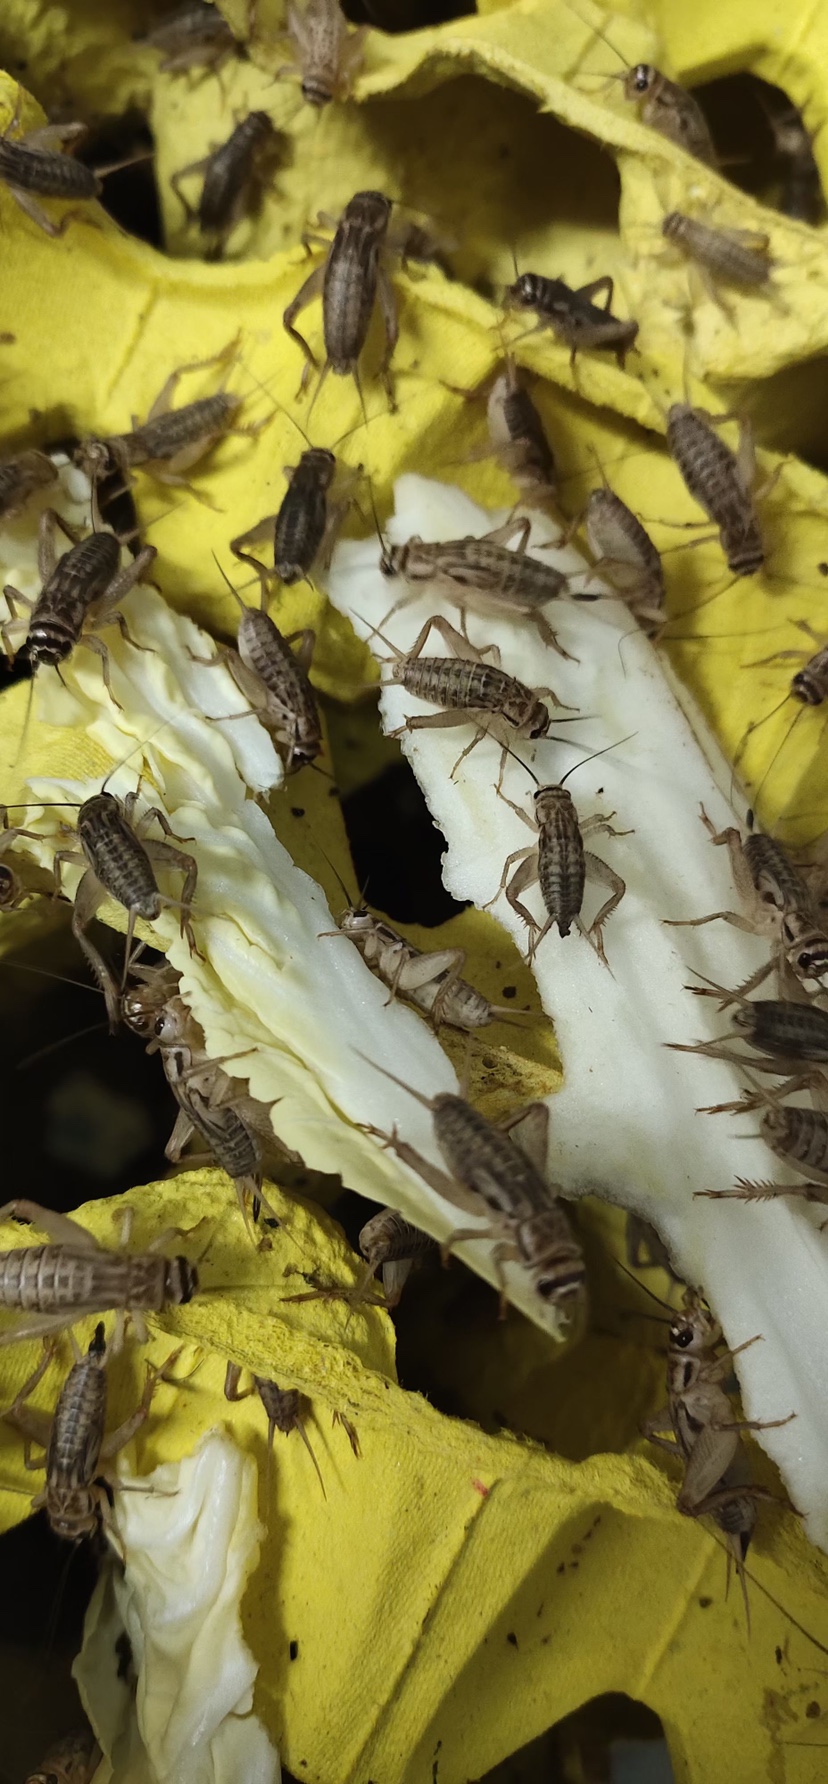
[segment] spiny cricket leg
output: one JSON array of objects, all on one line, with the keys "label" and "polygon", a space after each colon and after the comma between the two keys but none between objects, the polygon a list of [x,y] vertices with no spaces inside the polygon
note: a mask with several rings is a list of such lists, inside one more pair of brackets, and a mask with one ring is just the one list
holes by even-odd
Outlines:
[{"label": "spiny cricket leg", "polygon": [[169,1371],[182,1353],[184,1346],[179,1346],[159,1369],[147,1363],[147,1376],[141,1400],[136,1410],[115,1429],[104,1438],[100,1451],[101,1459],[111,1459],[125,1447],[147,1419],[154,1394],[160,1383],[170,1379]]},{"label": "spiny cricket leg", "polygon": [[481,1199],[459,1182],[430,1162],[414,1147],[400,1138],[395,1127],[390,1135],[368,1124],[361,1124],[364,1131],[370,1133],[392,1149],[399,1158],[422,1177],[437,1194],[468,1213],[476,1214],[481,1209]]},{"label": "spiny cricket leg", "polygon": [[717,920],[722,920],[743,931],[751,934],[755,933],[755,925],[739,914],[725,910],[721,910],[696,919],[661,919],[665,926],[700,927]]},{"label": "spiny cricket leg", "polygon": [[257,1391],[254,1382],[248,1388],[240,1389],[238,1384],[242,1373],[241,1365],[228,1361],[227,1365],[223,1392],[226,1399],[230,1402],[240,1402],[254,1395]]},{"label": "spiny cricket leg", "polygon": [[828,1205],[828,1186],[813,1182],[787,1184],[737,1179],[736,1187],[725,1190],[696,1191],[694,1195],[710,1199],[741,1199],[747,1201],[771,1200],[778,1197],[790,1197],[799,1198],[815,1204]]},{"label": "spiny cricket leg", "polygon": [[170,176],[170,185],[183,207],[188,221],[192,222],[197,217],[198,211],[180,189],[180,182],[191,176],[205,172],[209,164],[210,156],[186,165]]},{"label": "spiny cricket leg", "polygon": [[384,268],[380,266],[377,272],[377,294],[379,299],[385,334],[385,350],[379,371],[379,375],[386,391],[390,410],[395,413],[397,407],[390,375],[390,363],[399,337],[399,321],[396,301],[393,286]]},{"label": "spiny cricket leg", "polygon": [[611,276],[604,275],[578,288],[576,295],[590,301],[595,300],[602,291],[607,295],[604,307],[606,311],[610,311],[614,292],[614,282]]},{"label": "spiny cricket leg", "polygon": [[107,895],[91,869],[87,870],[79,882],[74,899],[71,923],[72,932],[86,958],[103,993],[111,1032],[115,1033],[120,1023],[120,984],[101,954],[85,933]]},{"label": "spiny cricket leg", "polygon": [[53,238],[61,237],[65,232],[70,222],[85,215],[76,206],[65,213],[59,223],[55,223],[46,213],[30,192],[24,191],[7,181],[7,190],[24,213],[48,235]]},{"label": "spiny cricket leg", "polygon": [[181,377],[188,373],[206,368],[232,358],[238,349],[240,337],[238,332],[227,345],[216,353],[205,358],[182,364],[171,373],[159,391],[148,413],[147,421],[153,421],[169,413],[174,395]]},{"label": "spiny cricket leg", "polygon": [[230,550],[239,558],[250,563],[259,571],[266,575],[272,574],[243,548],[249,545],[271,542],[272,544],[277,515],[273,514],[264,517],[244,533],[230,541]]},{"label": "spiny cricket leg", "polygon": [[752,1091],[743,1091],[739,1099],[729,1103],[702,1107],[696,1111],[702,1113],[741,1113],[767,1107],[779,1107],[787,1097],[804,1089],[812,1088],[813,1082],[812,1074],[794,1077],[775,1087],[763,1087],[755,1085]]},{"label": "spiny cricket leg", "polygon": [[0,1222],[11,1219],[30,1223],[46,1234],[54,1242],[96,1250],[102,1249],[94,1236],[68,1216],[46,1208],[32,1200],[17,1198],[0,1207]]},{"label": "spiny cricket leg", "polygon": [[626,882],[600,858],[585,850],[585,863],[592,878],[611,888],[611,894],[587,928],[583,928],[580,917],[576,920],[588,940],[592,941],[603,964],[607,964],[603,943],[603,927],[626,893]]},{"label": "spiny cricket leg", "polygon": [[319,362],[302,335],[293,326],[294,320],[314,298],[322,293],[326,269],[324,264],[311,273],[283,314],[283,326],[290,336],[301,348],[309,366],[315,368]]},{"label": "spiny cricket leg", "polygon": [[508,859],[511,861],[523,856],[522,864],[518,867],[505,887],[506,898],[511,907],[521,918],[535,937],[540,927],[534,917],[522,903],[519,895],[539,879],[539,866],[536,848],[530,848],[528,855],[525,850],[516,852]]}]

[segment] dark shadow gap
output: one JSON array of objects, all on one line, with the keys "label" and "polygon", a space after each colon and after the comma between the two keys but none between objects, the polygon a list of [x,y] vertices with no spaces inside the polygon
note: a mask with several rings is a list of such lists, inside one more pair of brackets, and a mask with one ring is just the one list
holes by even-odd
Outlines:
[{"label": "dark shadow gap", "polygon": [[[74,1547],[54,1535],[42,1511],[0,1536],[0,1568],[4,1585],[0,1601],[0,1652],[5,1687],[0,1695],[0,1751],[10,1779],[27,1778],[56,1742],[85,1725],[85,1718],[70,1668],[81,1646],[85,1614],[98,1575],[94,1546],[85,1542]],[[38,1492],[43,1476],[31,1474],[31,1495]]]},{"label": "dark shadow gap", "polygon": [[490,1771],[475,1784],[572,1784],[576,1778],[590,1784],[673,1784],[674,1777],[659,1717],[645,1705],[621,1693],[608,1693],[592,1699]]},{"label": "dark shadow gap", "polygon": [[[396,197],[433,218],[439,230],[453,237],[458,245],[448,256],[454,275],[487,296],[499,298],[503,292],[492,288],[490,242],[515,252],[521,270],[527,270],[524,243],[547,232],[551,224],[574,227],[585,236],[595,232],[598,255],[587,276],[598,276],[607,269],[600,264],[600,237],[607,231],[617,234],[620,185],[615,160],[602,146],[538,109],[535,100],[512,88],[498,87],[478,76],[464,74],[415,99],[397,95],[371,102],[365,109],[372,139],[387,165],[396,172]],[[527,269],[571,278],[570,267],[559,263]],[[434,140],[440,140],[443,156],[434,157]]]},{"label": "dark shadow gap", "polygon": [[746,72],[715,79],[692,90],[705,115],[727,178],[737,188],[786,215],[814,225],[825,220],[826,209],[818,171],[799,112],[782,89]]},{"label": "dark shadow gap", "polygon": [[131,110],[121,117],[107,118],[92,126],[76,152],[76,158],[96,170],[135,158],[134,164],[103,176],[103,194],[100,202],[107,214],[129,234],[159,249],[163,248],[162,224],[154,166],[154,141],[146,119],[140,111]]},{"label": "dark shadow gap", "polygon": [[[114,1037],[108,1033],[102,997],[82,985],[87,976],[81,954],[63,930],[0,963],[0,1073],[14,1108],[14,1119],[7,1122],[4,1139],[7,1182],[24,1187],[27,1197],[66,1213],[88,1201],[118,1194],[137,1184],[165,1177],[171,1168],[163,1153],[177,1115],[177,1105],[167,1085],[159,1059],[146,1054],[144,1042],[124,1028]],[[97,925],[93,931],[96,946],[113,957],[113,933]],[[41,975],[44,971],[82,982],[74,984]],[[145,950],[145,963],[162,958]]]},{"label": "dark shadow gap", "polygon": [[342,810],[358,885],[365,887],[368,901],[393,921],[435,927],[466,907],[452,898],[442,885],[441,866],[444,844],[441,833],[436,829],[411,767],[403,761],[342,799]]},{"label": "dark shadow gap", "polygon": [[476,7],[473,0],[346,0],[343,9],[347,18],[356,25],[366,24],[391,35],[433,26],[465,16],[474,16]]}]

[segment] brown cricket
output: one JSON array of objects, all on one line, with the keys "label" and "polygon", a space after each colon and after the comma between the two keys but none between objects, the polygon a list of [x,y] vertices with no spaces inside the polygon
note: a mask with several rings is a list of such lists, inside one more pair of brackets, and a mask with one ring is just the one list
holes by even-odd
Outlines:
[{"label": "brown cricket", "polygon": [[[505,293],[505,308],[536,313],[538,319],[534,333],[549,327],[563,344],[570,348],[570,363],[574,364],[577,351],[584,349],[609,349],[615,352],[619,365],[623,368],[626,353],[634,346],[639,326],[636,321],[619,319],[610,313],[615,282],[608,274],[573,290],[564,280],[528,272],[518,276]],[[603,292],[606,299],[603,309],[594,300]]]},{"label": "brown cricket", "polygon": [[800,708],[769,762],[757,787],[754,801],[756,805],[779,755],[788,742],[807,709],[823,706],[828,699],[828,644],[820,644],[818,635],[807,621],[796,621],[797,628],[820,647],[809,657],[805,651],[789,650],[773,653],[769,658],[754,660],[745,667],[756,667],[783,661],[797,660],[803,665],[793,674],[786,695],[760,719],[749,721],[734,757],[734,768],[738,768],[749,740],[761,726],[773,719],[790,700],[796,702]]},{"label": "brown cricket", "polygon": [[354,81],[361,68],[368,27],[364,26],[351,30],[337,0],[305,0],[301,6],[294,0],[287,0],[287,30],[283,36],[292,46],[297,61],[282,66],[276,72],[276,79],[287,76],[299,80],[303,99],[317,110],[335,101],[341,103],[350,97]]},{"label": "brown cricket", "polygon": [[[53,239],[62,236],[72,220],[85,214],[76,207],[79,202],[99,198],[103,190],[101,179],[94,170],[63,151],[65,145],[73,144],[88,133],[84,123],[51,124],[24,132],[16,141],[11,139],[19,127],[22,94],[19,88],[14,112],[0,135],[0,181],[6,185],[12,197],[25,214]],[[76,201],[57,224],[45,211],[37,200],[44,197]]]},{"label": "brown cricket", "polygon": [[763,568],[765,552],[751,490],[755,475],[755,461],[752,432],[746,420],[741,423],[738,454],[733,452],[717,432],[708,413],[685,402],[671,405],[667,419],[667,441],[668,449],[690,494],[718,528],[720,544],[733,577],[752,575]]},{"label": "brown cricket", "polygon": [[800,111],[777,90],[765,88],[761,96],[761,102],[768,118],[773,138],[777,166],[781,181],[778,208],[783,215],[811,225],[819,223],[825,210],[820,175],[813,151],[812,141]]},{"label": "brown cricket", "polygon": [[611,50],[625,70],[625,74],[609,76],[610,81],[621,80],[625,100],[638,105],[640,118],[643,123],[694,157],[715,168],[717,161],[713,140],[702,109],[689,91],[667,77],[659,68],[647,63],[630,64],[608,35],[597,25],[591,23],[591,29]]},{"label": "brown cricket", "polygon": [[[533,817],[501,792],[502,799],[537,836],[533,843],[510,853],[506,860],[498,888],[486,905],[493,904],[502,893],[530,930],[530,962],[548,932],[557,925],[560,936],[565,939],[574,924],[592,944],[603,964],[607,964],[603,943],[603,927],[624,896],[626,884],[603,860],[584,849],[583,837],[600,831],[615,836],[631,834],[613,829],[610,815],[594,814],[582,822],[564,782],[593,756],[572,767],[558,784],[542,785],[527,764],[520,763],[536,782]],[[610,889],[610,895],[589,926],[585,925],[580,914],[588,875]],[[521,901],[521,894],[537,881],[548,916],[541,926]]]},{"label": "brown cricket", "polygon": [[236,55],[239,47],[229,25],[217,7],[208,0],[186,0],[183,4],[140,40],[143,44],[160,52],[162,56],[161,71],[177,74],[200,67],[217,73],[227,60]]},{"label": "brown cricket", "polygon": [[4,519],[14,518],[24,509],[30,497],[37,491],[57,480],[58,470],[52,459],[45,453],[35,449],[31,449],[0,465],[0,517]]},{"label": "brown cricket", "polygon": [[679,211],[673,211],[663,217],[662,235],[681,249],[699,268],[711,283],[710,293],[718,302],[715,281],[751,289],[761,289],[769,284],[774,264],[769,251],[770,245],[768,235],[759,232],[735,228],[713,227]]},{"label": "brown cricket", "polygon": [[[96,630],[116,623],[127,642],[131,642],[125,620],[117,605],[144,576],[158,554],[153,546],[144,546],[133,561],[121,569],[121,542],[111,531],[97,531],[82,539],[52,508],[44,509],[38,526],[38,568],[43,588],[34,602],[8,583],[3,590],[12,618],[0,624],[0,636],[10,661],[14,662],[13,638],[23,631],[28,658],[35,676],[42,665],[57,668],[79,644],[100,656],[104,683],[117,706],[111,686],[109,652]],[[58,527],[72,543],[70,549],[57,557],[55,540]],[[17,615],[18,605],[28,609],[29,619]]]},{"label": "brown cricket", "polygon": [[527,504],[546,508],[555,501],[557,494],[557,474],[553,451],[548,441],[542,420],[529,392],[521,380],[513,357],[507,356],[504,369],[493,383],[487,403],[487,418],[492,449],[504,472],[513,478]]},{"label": "brown cricket", "polygon": [[359,1249],[366,1261],[367,1272],[362,1285],[363,1290],[379,1270],[380,1274],[387,1307],[392,1308],[398,1305],[405,1284],[412,1270],[423,1258],[437,1251],[436,1242],[394,1209],[387,1207],[382,1209],[365,1223],[358,1236]]},{"label": "brown cricket", "polygon": [[494,1005],[470,983],[460,976],[466,957],[463,948],[422,951],[382,920],[371,914],[366,905],[348,906],[338,920],[338,932],[352,940],[371,970],[390,990],[389,1000],[398,995],[407,999],[428,1016],[436,1030],[445,1025],[470,1033],[498,1019],[507,1019],[514,1014],[505,1006]]},{"label": "brown cricket", "polygon": [[48,1235],[50,1243],[0,1252],[0,1308],[26,1316],[0,1335],[0,1347],[59,1331],[87,1315],[112,1311],[118,1315],[113,1349],[120,1349],[126,1317],[130,1317],[141,1342],[149,1337],[142,1314],[161,1312],[166,1306],[188,1304],[198,1288],[198,1270],[183,1254],[170,1258],[159,1254],[174,1230],[160,1233],[144,1254],[125,1251],[131,1226],[131,1209],[124,1209],[120,1250],[109,1251],[73,1219],[29,1200],[17,1198],[0,1207],[0,1222],[11,1219],[29,1222]]},{"label": "brown cricket", "polygon": [[266,573],[266,567],[247,550],[251,545],[272,539],[274,569],[281,582],[290,586],[301,580],[312,582],[316,569],[328,569],[338,533],[352,498],[351,492],[361,473],[361,468],[341,467],[332,451],[308,446],[295,467],[285,467],[288,487],[277,513],[266,516],[244,533],[231,540],[230,548],[238,558],[253,565],[257,572]]},{"label": "brown cricket", "polygon": [[627,100],[638,105],[641,121],[697,159],[713,167],[718,163],[711,134],[703,112],[691,93],[650,64],[640,63],[628,68],[623,80],[623,92]]},{"label": "brown cricket", "polygon": [[736,1002],[763,983],[774,971],[790,973],[796,982],[822,981],[828,973],[828,940],[809,890],[780,843],[762,832],[752,832],[744,839],[733,825],[718,833],[702,806],[700,815],[714,845],[728,848],[735,887],[745,907],[745,915],[730,911],[717,911],[696,919],[665,919],[667,926],[699,927],[720,919],[737,928],[768,938],[774,946],[773,957],[732,994]]},{"label": "brown cricket", "polygon": [[26,1784],[91,1784],[102,1760],[101,1750],[90,1728],[72,1733],[51,1747],[41,1765],[27,1777]]},{"label": "brown cricket", "polygon": [[[46,1486],[32,1501],[33,1510],[44,1506],[54,1534],[73,1542],[95,1535],[108,1518],[109,1504],[105,1477],[100,1464],[114,1457],[131,1439],[147,1418],[155,1389],[181,1351],[176,1351],[161,1371],[148,1364],[144,1394],[136,1411],[105,1437],[107,1402],[106,1348],[103,1323],[99,1323],[85,1356],[79,1353],[59,1395],[53,1419],[25,1404],[53,1358],[50,1349],[2,1417],[24,1434],[25,1466],[46,1468]],[[31,1462],[31,1443],[36,1443],[46,1450],[45,1464]]]},{"label": "brown cricket", "polygon": [[[315,634],[310,627],[284,637],[266,611],[247,606],[227,581],[241,609],[235,649],[220,644],[214,657],[193,659],[210,667],[225,665],[239,689],[278,748],[287,775],[311,764],[322,751],[322,726],[316,697],[308,676],[315,644]],[[300,648],[294,652],[291,647],[298,639]]]},{"label": "brown cricket", "polygon": [[150,409],[146,422],[136,420],[130,433],[103,437],[91,436],[81,440],[73,459],[94,484],[116,467],[129,487],[135,480],[132,472],[139,467],[165,486],[186,488],[198,499],[211,506],[204,496],[193,490],[184,474],[203,458],[221,438],[231,434],[249,437],[259,432],[269,419],[243,426],[234,422],[243,398],[222,388],[209,397],[197,399],[174,410],[171,406],[178,383],[183,375],[210,365],[232,361],[237,353],[237,337],[223,349],[207,358],[186,363],[176,368],[168,377]]},{"label": "brown cricket", "polygon": [[133,968],[132,979],[121,1000],[121,1014],[126,1025],[148,1041],[147,1052],[159,1052],[167,1081],[179,1105],[179,1113],[164,1154],[177,1163],[194,1132],[205,1141],[218,1164],[233,1181],[244,1223],[252,1239],[257,1242],[248,1216],[247,1199],[251,1199],[254,1223],[262,1205],[278,1224],[278,1218],[262,1191],[262,1137],[287,1160],[301,1162],[275,1139],[268,1108],[251,1097],[221,1068],[237,1055],[211,1058],[206,1051],[203,1031],[179,992],[180,977],[171,967],[163,966]]},{"label": "brown cricket", "polygon": [[[471,724],[475,727],[471,742],[463,749],[452,770],[452,780],[461,762],[484,737],[505,731],[512,737],[533,739],[549,736],[550,714],[539,694],[546,694],[559,706],[563,704],[550,688],[531,689],[501,669],[484,661],[484,653],[476,649],[463,634],[439,615],[430,616],[407,653],[400,651],[378,629],[374,629],[395,655],[389,665],[389,683],[400,685],[410,694],[442,709],[434,714],[408,715],[402,725],[388,735],[398,737],[411,730],[449,728]],[[454,653],[454,657],[425,657],[421,654],[433,629]],[[500,790],[507,752],[502,753],[497,790]]]},{"label": "brown cricket", "polygon": [[228,1360],[223,1393],[229,1402],[238,1402],[257,1392],[267,1415],[268,1431],[267,1487],[269,1483],[274,1436],[276,1429],[285,1436],[297,1429],[309,1454],[318,1477],[323,1497],[327,1498],[320,1468],[306,1431],[301,1412],[302,1395],[295,1389],[282,1389],[272,1380],[253,1374],[251,1388],[239,1390],[241,1366]]},{"label": "brown cricket", "polygon": [[728,1539],[728,1551],[739,1573],[749,1625],[744,1562],[754,1520],[744,1512],[758,1500],[772,1500],[776,1496],[745,1481],[741,1431],[779,1428],[791,1422],[795,1414],[774,1421],[738,1420],[722,1384],[731,1373],[733,1359],[755,1341],[754,1337],[733,1349],[720,1354],[721,1328],[699,1295],[690,1288],[685,1291],[683,1312],[672,1317],[667,1362],[667,1405],[644,1423],[643,1432],[654,1444],[678,1456],[684,1465],[684,1476],[677,1500],[678,1510],[689,1517],[712,1516]]},{"label": "brown cricket", "polygon": [[[53,870],[58,891],[63,864],[84,863],[85,869],[74,896],[71,928],[104,993],[111,1028],[114,1032],[120,1017],[120,997],[129,967],[136,918],[153,923],[165,906],[177,905],[181,912],[181,934],[187,938],[191,953],[197,952],[190,916],[199,871],[194,857],[165,840],[142,838],[137,831],[155,817],[167,839],[174,835],[164,812],[156,806],[147,809],[133,825],[133,815],[138,797],[136,790],[122,800],[102,790],[79,805],[75,834],[79,847],[62,847],[55,852]],[[128,917],[123,978],[120,985],[86,932],[107,895],[124,907]],[[177,900],[160,893],[153,866],[154,862],[179,868],[185,875],[181,898]]]},{"label": "brown cricket", "polygon": [[393,290],[382,258],[393,203],[378,191],[361,191],[351,199],[338,220],[319,212],[318,226],[334,230],[331,243],[314,232],[304,232],[304,244],[320,243],[327,249],[324,263],[311,273],[283,314],[283,327],[301,348],[306,360],[301,389],[319,362],[306,341],[294,326],[295,319],[316,296],[322,296],[323,334],[326,355],[317,394],[329,370],[338,376],[352,375],[362,401],[359,362],[378,297],[385,329],[385,351],[379,374],[385,387],[390,407],[395,408],[389,366],[398,339],[398,322]]},{"label": "brown cricket", "polygon": [[[399,577],[417,594],[427,586],[451,599],[461,607],[488,614],[530,620],[545,643],[566,657],[541,609],[568,591],[568,577],[530,554],[526,549],[532,527],[529,518],[517,516],[479,538],[474,536],[443,542],[425,542],[416,535],[401,545],[383,545],[379,568],[388,579]],[[516,550],[509,549],[506,542],[519,534]]]},{"label": "brown cricket", "polygon": [[[504,1264],[513,1262],[526,1272],[533,1291],[544,1305],[554,1308],[562,1324],[579,1323],[586,1310],[585,1268],[582,1253],[556,1188],[545,1179],[548,1144],[548,1109],[541,1103],[531,1104],[508,1120],[509,1131],[493,1126],[461,1096],[443,1092],[430,1099],[372,1061],[368,1062],[431,1111],[435,1140],[452,1175],[440,1170],[394,1131],[388,1136],[370,1128],[441,1197],[476,1217],[488,1216],[489,1226],[457,1229],[442,1246],[445,1254],[460,1240],[472,1238],[493,1241],[492,1258],[501,1293],[505,1297]],[[520,1125],[519,1139],[513,1132]]]},{"label": "brown cricket", "polygon": [[590,493],[584,513],[586,532],[596,571],[628,605],[635,618],[649,628],[662,624],[665,595],[664,572],[661,556],[638,518],[607,484]]},{"label": "brown cricket", "polygon": [[[279,145],[279,137],[267,112],[255,109],[238,122],[227,140],[205,157],[182,168],[172,176],[170,182],[190,221],[197,221],[200,234],[209,240],[208,260],[216,260],[222,257],[228,240],[238,223],[257,209],[265,185],[275,166]],[[195,175],[204,175],[198,206],[193,206],[181,191],[181,182]]]}]

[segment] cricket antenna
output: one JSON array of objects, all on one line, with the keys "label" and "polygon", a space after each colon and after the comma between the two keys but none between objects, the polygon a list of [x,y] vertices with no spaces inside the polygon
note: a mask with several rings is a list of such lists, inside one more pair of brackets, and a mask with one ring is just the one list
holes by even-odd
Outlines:
[{"label": "cricket antenna", "polygon": [[563,786],[571,774],[581,767],[611,751],[634,738],[638,733],[632,733],[591,754],[569,769],[558,785]]},{"label": "cricket antenna", "polygon": [[366,643],[373,637],[379,637],[392,652],[396,660],[400,660],[404,655],[383,632],[379,624],[373,625],[353,608],[354,617],[367,627]]},{"label": "cricket antenna", "polygon": [[358,1056],[376,1070],[416,1099],[425,1107],[430,1109],[432,1100],[395,1075],[363,1053],[360,1049],[356,1049]]},{"label": "cricket antenna", "polygon": [[641,1290],[658,1305],[667,1311],[671,1319],[676,1316],[676,1309],[669,1303],[658,1296],[616,1257],[614,1261],[617,1268],[621,1271]]},{"label": "cricket antenna", "polygon": [[376,531],[381,547],[380,568],[383,573],[388,574],[394,570],[390,554],[390,550],[380,524],[376,504],[371,473],[365,472],[366,480],[368,484],[371,508]]},{"label": "cricket antenna", "polygon": [[[753,795],[753,810],[758,811],[760,796],[780,754],[788,742],[799,722],[809,707],[803,704],[773,754]],[[783,698],[763,719],[749,723],[739,746],[733,765],[734,774],[740,764],[744,751],[752,734],[783,708],[790,696],[786,694]]]},{"label": "cricket antenna", "polygon": [[[229,590],[243,611],[249,611],[246,605],[222,566],[215,551],[210,552],[218,569]],[[261,585],[262,601],[264,604],[265,584],[265,573],[262,568],[260,577]]]},{"label": "cricket antenna", "polygon": [[35,688],[35,673],[33,669],[30,676],[29,694],[27,698],[23,724],[18,745],[17,752],[11,767],[12,773],[16,770],[24,753],[31,721]]},{"label": "cricket antenna", "polygon": [[[828,1654],[828,1647],[812,1634],[788,1609],[782,1602],[778,1600],[750,1569],[742,1561],[738,1565],[743,1576],[751,1581],[765,1597],[791,1624],[808,1641],[823,1654]],[[712,1529],[709,1533],[726,1554],[733,1554],[726,1544]]]},{"label": "cricket antenna", "polygon": [[364,908],[368,882],[367,878],[359,893],[359,905],[354,905],[351,900],[351,895],[344,879],[335,863],[321,844],[318,844],[320,851],[336,878],[342,892],[348,903],[349,909],[356,910]]},{"label": "cricket antenna", "polygon": [[101,793],[105,792],[108,783],[111,779],[136,753],[145,749],[161,731],[169,726],[173,721],[169,719],[163,721],[147,736],[135,743],[128,753],[115,763],[104,779],[100,789]]},{"label": "cricket antenna", "polygon": [[[567,0],[568,7],[592,33],[596,37],[602,40],[610,49],[625,69],[629,70],[631,65],[601,27],[593,22],[587,20],[577,7],[572,4],[572,0]],[[601,76],[602,79],[620,79],[621,76],[616,75],[611,77]]]}]

